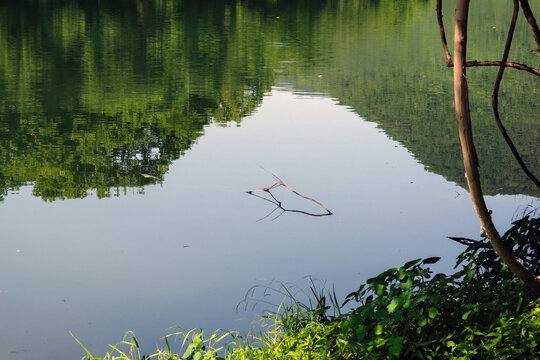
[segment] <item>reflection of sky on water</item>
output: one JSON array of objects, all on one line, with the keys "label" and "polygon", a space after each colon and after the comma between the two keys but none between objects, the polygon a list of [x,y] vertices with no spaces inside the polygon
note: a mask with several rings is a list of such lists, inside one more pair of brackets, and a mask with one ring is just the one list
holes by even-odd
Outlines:
[{"label": "reflection of sky on water", "polygon": [[[417,257],[443,256],[439,269],[450,270],[460,246],[445,238],[449,235],[477,238],[479,227],[467,191],[427,171],[400,144],[390,140],[376,126],[328,98],[293,94],[289,89],[275,88],[264,100],[260,108],[236,127],[208,126],[196,145],[173,164],[162,185],[146,186],[142,197],[137,190],[120,197],[47,202],[32,196],[30,187],[23,187],[18,195],[8,196],[0,207],[3,228],[0,246],[0,323],[0,359],[60,358],[57,354],[65,354],[65,359],[80,358],[83,352],[69,334],[70,330],[96,355],[103,355],[108,343],[119,341],[126,330],[134,330],[148,352],[168,327],[178,325],[187,329],[202,327],[209,331],[220,328],[248,330],[252,316],[248,313],[235,313],[235,308],[250,287],[273,279],[308,286],[303,276],[310,275],[334,285],[340,296],[352,291],[364,280],[387,268]],[[272,210],[272,205],[247,195],[245,191],[270,185],[274,180],[259,168],[259,164],[273,172],[296,190],[323,202],[336,215],[319,218],[287,213],[274,220],[256,221]],[[498,196],[486,199],[501,229],[507,226],[518,207],[536,200],[520,196]],[[294,206],[312,206],[294,197],[285,198]]]}]

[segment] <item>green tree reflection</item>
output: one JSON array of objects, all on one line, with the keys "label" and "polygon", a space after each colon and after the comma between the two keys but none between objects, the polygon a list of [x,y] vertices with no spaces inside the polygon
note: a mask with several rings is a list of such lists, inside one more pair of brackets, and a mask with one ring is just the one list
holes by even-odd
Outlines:
[{"label": "green tree reflection", "polygon": [[[113,1],[40,0],[13,1],[0,3],[0,188],[3,194],[31,182],[35,195],[47,200],[85,197],[91,190],[100,197],[116,195],[133,188],[143,191],[144,185],[157,180],[140,176],[148,173],[162,180],[171,163],[191,147],[209,123],[239,122],[260,104],[263,94],[278,81],[292,82],[297,88],[328,93],[370,121],[376,122],[393,138],[404,144],[427,169],[465,186],[456,130],[450,102],[449,72],[442,69],[437,26],[433,15],[434,1],[353,0],[181,1],[147,0]],[[477,97],[476,132],[484,134],[477,144],[480,153],[489,155],[481,159],[486,193],[536,193],[522,177],[488,116],[491,83],[486,81],[493,69],[475,69],[473,88]],[[507,125],[533,170],[540,173],[536,145],[540,139],[540,126],[538,122],[540,85],[526,81],[530,89],[525,99],[518,95],[525,82],[518,75],[511,81],[504,80],[502,107],[514,120]],[[500,49],[489,47],[499,36],[499,30],[473,32],[486,37],[471,40],[472,58],[496,58]],[[538,63],[525,41],[526,24],[521,24],[516,35],[515,57],[532,64]],[[492,20],[503,30],[507,3],[503,0],[490,0],[497,3],[475,13]],[[471,27],[482,27],[480,19],[471,19]],[[284,59],[295,59],[295,64],[279,63]]]},{"label": "green tree reflection", "polygon": [[[0,186],[5,192],[28,182],[34,183],[34,194],[48,200],[83,197],[92,189],[101,197],[118,193],[128,187],[141,187],[153,179],[142,178],[141,173],[153,174],[159,178],[166,172],[171,162],[183,154],[202,133],[203,126],[211,121],[219,122],[238,121],[254,109],[273,81],[271,67],[265,67],[265,56],[257,31],[239,31],[253,28],[252,24],[261,24],[260,17],[232,4],[216,2],[205,8],[165,2],[105,2],[91,5],[87,2],[72,2],[38,1],[3,4],[0,12],[4,26],[0,35],[0,48],[4,55],[0,61],[1,77],[0,90]],[[204,10],[208,16],[200,16]]]}]

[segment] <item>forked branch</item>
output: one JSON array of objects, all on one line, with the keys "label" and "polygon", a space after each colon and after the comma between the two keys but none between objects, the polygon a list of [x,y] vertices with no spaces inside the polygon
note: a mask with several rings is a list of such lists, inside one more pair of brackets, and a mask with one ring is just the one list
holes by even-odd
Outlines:
[{"label": "forked branch", "polygon": [[[285,212],[291,212],[300,213],[311,216],[324,216],[333,215],[333,213],[324,205],[320,202],[310,197],[301,194],[296,191],[289,186],[284,183],[281,179],[261,166],[261,168],[271,176],[273,177],[276,182],[271,185],[267,187],[249,191],[247,193],[256,197],[260,198],[273,204],[277,206],[272,212],[263,218],[263,219],[271,215],[278,208],[282,210],[282,213],[275,218],[281,216]],[[293,209],[288,209],[284,208],[281,201],[280,201],[272,194],[271,190],[279,187],[282,186],[296,195],[311,201],[315,203],[321,207],[327,212],[323,213],[313,213],[301,210]],[[272,199],[269,199],[259,195],[254,194],[258,192],[265,192],[269,194]]]},{"label": "forked branch", "polygon": [[[514,62],[488,61],[481,61],[473,60],[471,61],[466,61],[465,65],[466,67],[489,66],[495,66],[500,67],[502,66],[520,70],[526,71],[535,75],[540,76],[540,70],[527,65]],[[448,47],[443,20],[442,9],[442,0],[437,0],[436,10],[441,39],[442,44],[446,59],[446,66],[450,68],[454,66]],[[522,6],[525,15],[535,35],[536,40],[540,50],[540,45],[538,36],[540,36],[540,31],[538,31],[538,27],[526,0],[521,0]],[[529,9],[526,12],[525,9]]]}]

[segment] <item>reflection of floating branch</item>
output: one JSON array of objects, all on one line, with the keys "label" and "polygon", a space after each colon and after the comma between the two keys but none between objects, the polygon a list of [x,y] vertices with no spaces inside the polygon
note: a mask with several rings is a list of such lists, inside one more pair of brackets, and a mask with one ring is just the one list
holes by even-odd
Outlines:
[{"label": "reflection of floating branch", "polygon": [[[323,216],[334,215],[328,208],[318,201],[314,199],[301,194],[296,191],[287,185],[278,177],[261,166],[261,168],[276,180],[275,183],[268,187],[258,189],[249,191],[247,193],[254,196],[262,199],[276,205],[276,208],[271,212],[260,220],[261,220],[269,216],[273,213],[278,209],[282,209],[282,213],[275,217],[273,220],[277,218],[286,212],[291,212],[300,213],[311,216]],[[293,209],[287,209],[283,207],[281,202],[272,194],[271,190],[279,187],[282,186],[293,193],[303,198],[311,201],[317,204],[323,208],[327,213],[316,214],[318,213],[312,213],[305,211]],[[253,193],[265,191],[273,198],[269,199]]]}]

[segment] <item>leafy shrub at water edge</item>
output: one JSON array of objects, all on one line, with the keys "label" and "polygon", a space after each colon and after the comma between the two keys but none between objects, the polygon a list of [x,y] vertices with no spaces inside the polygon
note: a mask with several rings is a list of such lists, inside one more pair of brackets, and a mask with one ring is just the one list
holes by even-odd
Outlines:
[{"label": "leafy shrub at water edge", "polygon": [[[202,333],[189,333],[183,339],[188,346],[186,350],[172,351],[166,336],[167,348],[145,358],[174,360],[183,359],[437,359],[535,359],[540,357],[540,301],[502,264],[484,237],[481,241],[473,242],[458,256],[455,274],[434,274],[428,266],[440,260],[436,257],[410,261],[399,268],[391,268],[371,279],[347,296],[343,304],[338,304],[334,294],[325,294],[312,288],[314,301],[307,305],[293,299],[277,311],[262,318],[265,329],[260,335],[245,339],[237,333],[215,334],[205,340]],[[540,218],[525,218],[515,222],[502,238],[535,273],[540,273],[539,249],[540,239]],[[133,337],[124,343],[131,351],[122,353],[117,349],[106,355],[105,359],[140,359],[137,340]],[[344,313],[345,306],[352,309]]]}]

